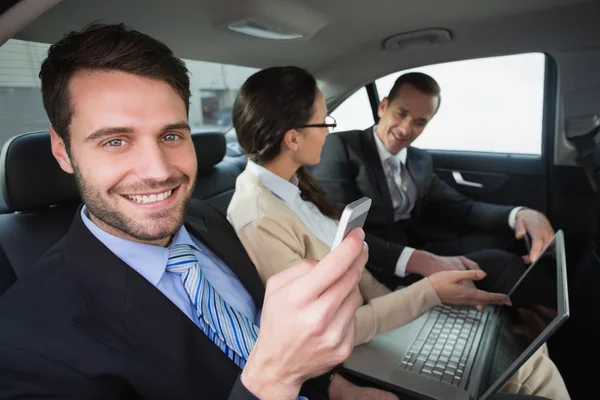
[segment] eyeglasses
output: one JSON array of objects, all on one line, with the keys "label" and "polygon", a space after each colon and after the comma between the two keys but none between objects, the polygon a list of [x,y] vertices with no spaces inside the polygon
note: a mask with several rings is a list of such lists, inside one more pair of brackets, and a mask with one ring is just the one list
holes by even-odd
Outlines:
[{"label": "eyeglasses", "polygon": [[337,127],[337,123],[335,119],[331,116],[327,116],[324,123],[318,124],[309,124],[303,125],[297,128],[307,128],[311,127],[318,128],[328,128],[330,133],[331,132]]}]

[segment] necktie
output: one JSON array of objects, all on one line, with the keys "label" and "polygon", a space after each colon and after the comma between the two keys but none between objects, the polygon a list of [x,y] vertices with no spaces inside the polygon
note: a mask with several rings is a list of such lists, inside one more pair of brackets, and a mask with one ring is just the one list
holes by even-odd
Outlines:
[{"label": "necktie", "polygon": [[166,271],[179,275],[192,303],[195,307],[199,321],[199,326],[204,333],[243,370],[247,359],[256,341],[259,329],[252,321],[227,304],[215,290],[210,283],[204,276],[198,265],[198,260],[192,251],[192,247],[186,244],[171,246]]},{"label": "necktie", "polygon": [[396,196],[400,202],[399,206],[395,210],[395,216],[397,220],[406,213],[410,207],[410,199],[407,191],[403,184],[406,180],[405,179],[406,174],[402,174],[403,170],[405,170],[405,166],[401,166],[399,161],[392,157],[387,160],[391,173],[388,179],[390,183],[390,188],[393,197]]}]

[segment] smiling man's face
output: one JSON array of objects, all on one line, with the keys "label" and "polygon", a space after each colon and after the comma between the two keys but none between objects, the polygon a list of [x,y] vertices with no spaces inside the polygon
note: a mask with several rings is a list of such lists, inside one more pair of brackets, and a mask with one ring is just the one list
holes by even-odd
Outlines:
[{"label": "smiling man's face", "polygon": [[392,99],[384,98],[378,108],[378,115],[380,119],[377,125],[376,131],[377,135],[390,153],[396,154],[401,150],[409,146],[423,131],[428,123],[433,117],[437,110],[439,102],[439,96],[428,94],[423,92],[411,84],[405,83],[399,89]]},{"label": "smiling man's face", "polygon": [[69,128],[70,140],[70,150],[66,149],[65,144],[52,129],[52,151],[62,168],[69,173],[74,173],[83,199],[89,211],[90,218],[105,231],[127,239],[164,246],[183,223],[187,204],[192,194],[197,168],[197,161],[188,123],[185,103],[175,90],[165,82],[117,71],[83,71],[74,75],[69,84],[69,93],[73,114]]}]

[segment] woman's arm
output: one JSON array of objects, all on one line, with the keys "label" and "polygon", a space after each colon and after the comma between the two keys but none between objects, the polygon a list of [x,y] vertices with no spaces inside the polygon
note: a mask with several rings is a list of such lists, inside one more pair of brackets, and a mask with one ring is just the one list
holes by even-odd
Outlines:
[{"label": "woman's arm", "polygon": [[[355,345],[366,343],[377,334],[389,331],[404,325],[415,319],[428,309],[440,303],[439,297],[427,277],[404,289],[392,292],[386,287],[375,279],[371,273],[365,270],[359,284],[359,289],[366,303],[356,311],[357,325]],[[294,233],[290,227],[272,218],[263,217],[239,229],[238,235],[245,248],[256,267],[260,276],[264,283],[273,275],[295,264],[306,257],[305,243]]]}]

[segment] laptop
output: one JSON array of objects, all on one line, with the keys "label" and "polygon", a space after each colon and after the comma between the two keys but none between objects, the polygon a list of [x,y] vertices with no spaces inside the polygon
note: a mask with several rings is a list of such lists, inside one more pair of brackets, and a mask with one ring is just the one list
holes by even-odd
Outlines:
[{"label": "laptop", "polygon": [[535,263],[531,264],[509,293],[513,306],[488,306],[481,312],[472,307],[441,305],[429,310],[413,322],[390,332],[378,335],[369,342],[356,347],[349,359],[340,367],[343,372],[374,383],[381,387],[416,398],[443,400],[450,399],[462,400],[487,399],[502,388],[509,379],[554,333],[569,318],[569,308],[563,231],[559,230]]}]

